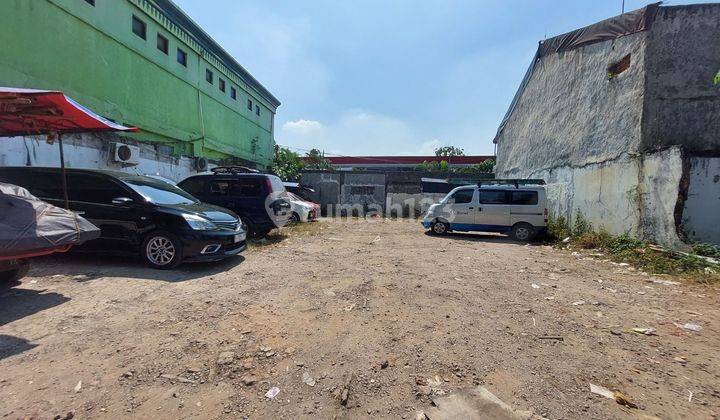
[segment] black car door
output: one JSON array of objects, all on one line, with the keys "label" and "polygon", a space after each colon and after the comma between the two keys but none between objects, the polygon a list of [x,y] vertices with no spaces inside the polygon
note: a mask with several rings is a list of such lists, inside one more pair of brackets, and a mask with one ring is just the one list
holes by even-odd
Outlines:
[{"label": "black car door", "polygon": [[104,250],[136,252],[139,244],[141,226],[147,217],[144,213],[144,200],[126,186],[107,176],[88,173],[70,173],[67,177],[68,192],[71,209],[77,212],[101,229],[101,237],[88,243],[84,248],[88,250]]}]

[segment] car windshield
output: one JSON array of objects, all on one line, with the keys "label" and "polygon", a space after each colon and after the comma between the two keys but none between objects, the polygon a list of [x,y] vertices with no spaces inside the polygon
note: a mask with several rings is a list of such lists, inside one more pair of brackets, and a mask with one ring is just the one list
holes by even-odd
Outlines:
[{"label": "car windshield", "polygon": [[172,205],[173,204],[191,204],[198,201],[189,194],[179,188],[165,182],[153,180],[154,179],[126,179],[122,181],[139,194],[147,201],[156,204]]}]

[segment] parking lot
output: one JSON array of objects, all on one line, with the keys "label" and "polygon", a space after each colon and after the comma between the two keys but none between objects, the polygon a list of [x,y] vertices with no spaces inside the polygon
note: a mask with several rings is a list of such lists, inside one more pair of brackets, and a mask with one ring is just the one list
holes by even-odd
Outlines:
[{"label": "parking lot", "polygon": [[[38,260],[22,283],[0,293],[0,415],[6,418],[101,417],[184,418],[364,418],[368,417],[415,418],[418,411],[431,409],[433,397],[482,384],[511,406],[549,418],[634,418],[640,416],[707,418],[720,415],[719,303],[717,287],[682,283],[605,261],[601,255],[575,254],[540,244],[524,245],[499,236],[464,234],[437,237],[426,235],[417,221],[368,220],[326,220],[290,229],[254,245],[242,256],[212,264],[184,265],[173,271],[154,270],[127,258],[63,255]],[[589,392],[590,383],[621,391],[632,398],[639,408],[629,408]],[[686,322],[701,326],[700,332],[681,328]],[[649,335],[633,332],[631,328],[653,328]],[[265,395],[273,386],[280,390],[271,400]]]}]

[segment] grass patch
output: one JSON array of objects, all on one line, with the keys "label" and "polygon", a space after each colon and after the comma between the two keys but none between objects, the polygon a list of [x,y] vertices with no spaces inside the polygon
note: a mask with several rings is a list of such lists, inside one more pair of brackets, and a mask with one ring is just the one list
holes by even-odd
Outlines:
[{"label": "grass patch", "polygon": [[694,244],[692,253],[683,253],[666,250],[643,241],[628,234],[613,235],[601,230],[596,232],[590,223],[580,213],[571,227],[564,217],[552,218],[548,221],[549,241],[558,246],[564,246],[577,249],[597,249],[605,253],[611,261],[627,263],[640,270],[653,274],[665,274],[689,278],[702,283],[713,283],[720,282],[720,266],[702,257],[707,257],[720,259],[720,246],[705,244]]}]

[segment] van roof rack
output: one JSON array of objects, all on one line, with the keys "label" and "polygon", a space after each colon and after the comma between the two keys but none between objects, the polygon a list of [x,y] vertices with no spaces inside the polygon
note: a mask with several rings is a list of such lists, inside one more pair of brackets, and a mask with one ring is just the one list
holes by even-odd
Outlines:
[{"label": "van roof rack", "polygon": [[546,185],[545,181],[542,179],[490,179],[486,180],[482,180],[477,182],[478,187],[485,185],[513,185],[515,188],[519,188],[520,185]]},{"label": "van roof rack", "polygon": [[230,174],[251,173],[259,173],[258,170],[243,166],[217,166],[219,167],[211,168],[211,172],[215,174]]}]

